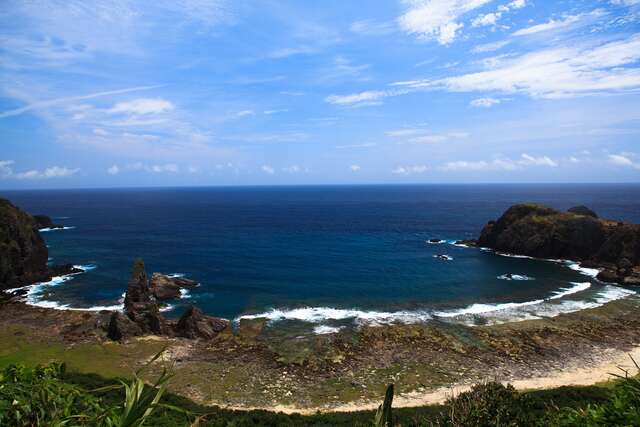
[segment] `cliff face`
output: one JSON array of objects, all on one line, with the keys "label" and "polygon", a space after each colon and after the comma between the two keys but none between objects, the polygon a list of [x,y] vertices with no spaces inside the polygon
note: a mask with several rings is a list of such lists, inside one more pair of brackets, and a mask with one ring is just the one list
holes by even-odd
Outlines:
[{"label": "cliff face", "polygon": [[477,242],[478,246],[491,248],[499,251],[542,258],[581,260],[586,264],[603,269],[598,278],[607,281],[635,285],[640,285],[640,225],[628,224],[600,219],[593,212],[583,207],[572,209],[564,213],[541,205],[531,204],[512,205],[497,221],[490,221],[483,229]]},{"label": "cliff face", "polygon": [[6,199],[0,199],[0,290],[28,284],[45,279],[48,274],[47,262],[48,258],[48,251],[45,243],[38,231],[38,225],[32,216],[15,206]]}]

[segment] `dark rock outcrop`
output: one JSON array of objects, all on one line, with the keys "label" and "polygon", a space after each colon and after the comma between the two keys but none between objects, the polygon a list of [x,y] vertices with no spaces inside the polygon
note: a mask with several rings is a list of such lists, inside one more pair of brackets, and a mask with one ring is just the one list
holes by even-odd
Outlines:
[{"label": "dark rock outcrop", "polygon": [[54,229],[63,228],[63,226],[58,224],[54,224],[52,220],[49,216],[43,215],[33,215],[33,217],[36,222],[38,228],[41,229]]},{"label": "dark rock outcrop", "polygon": [[0,199],[0,289],[4,289],[31,284],[32,282],[47,280],[49,276],[47,264],[48,252],[46,245],[39,233],[37,223],[32,216],[15,206],[6,199]]},{"label": "dark rock outcrop", "polygon": [[195,287],[199,284],[195,281],[180,277],[176,277],[168,276],[157,272],[152,274],[150,282],[150,290],[157,300],[163,300],[179,298],[181,295],[181,289],[187,289]]},{"label": "dark rock outcrop", "polygon": [[535,204],[512,205],[497,221],[490,221],[483,229],[476,245],[482,247],[487,247],[498,251],[541,258],[560,259],[568,259],[582,261],[584,265],[601,269],[599,279],[604,281],[628,284],[640,283],[640,225],[628,224],[600,219],[588,208],[575,208],[570,212],[564,212]]},{"label": "dark rock outcrop", "polygon": [[582,205],[580,206],[573,207],[567,210],[569,211],[567,212],[579,215],[588,216],[595,218],[598,218],[598,216],[594,211],[589,208],[585,206]]},{"label": "dark rock outcrop", "polygon": [[212,339],[225,329],[229,327],[229,321],[222,319],[204,315],[201,310],[193,306],[191,306],[182,316],[179,320],[175,328],[175,332],[177,336],[193,339],[197,338]]},{"label": "dark rock outcrop", "polygon": [[124,313],[115,312],[111,315],[107,329],[107,336],[114,340],[122,340],[127,338],[149,334],[169,336],[175,335],[187,338],[194,338],[211,339],[230,325],[227,320],[204,315],[199,309],[192,307],[183,315],[177,323],[168,320],[161,315],[155,293],[160,292],[170,296],[176,286],[178,296],[182,287],[192,287],[197,285],[196,281],[180,278],[175,278],[155,273],[150,282],[147,277],[143,260],[135,259],[124,302]]}]

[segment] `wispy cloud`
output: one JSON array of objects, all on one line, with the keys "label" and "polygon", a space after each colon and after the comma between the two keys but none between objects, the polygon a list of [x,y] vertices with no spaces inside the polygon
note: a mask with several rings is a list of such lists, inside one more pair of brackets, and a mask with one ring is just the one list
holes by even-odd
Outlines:
[{"label": "wispy cloud", "polygon": [[474,107],[482,107],[487,108],[497,104],[501,103],[501,100],[499,99],[487,97],[485,98],[481,98],[475,99],[470,102],[470,105]]},{"label": "wispy cloud", "polygon": [[155,85],[153,86],[141,86],[115,90],[98,92],[76,96],[70,96],[35,102],[16,109],[0,112],[0,118],[4,118],[19,115],[32,110],[47,108],[63,104],[66,104],[89,99],[104,97],[133,92],[140,91],[149,90],[161,87],[161,85]]},{"label": "wispy cloud", "polygon": [[552,19],[545,23],[534,25],[533,26],[521,29],[513,33],[514,36],[519,36],[530,35],[548,31],[557,30],[569,27],[587,18],[593,18],[600,17],[606,13],[601,9],[597,9],[591,12],[574,15],[568,15],[561,19],[556,20]]},{"label": "wispy cloud", "polygon": [[107,111],[113,114],[134,114],[141,115],[162,113],[173,110],[174,108],[173,104],[166,100],[159,98],[140,98],[129,101],[116,103],[114,106]]},{"label": "wispy cloud", "polygon": [[542,156],[536,157],[523,153],[520,158],[515,160],[507,158],[499,158],[489,161],[482,160],[476,161],[471,161],[461,160],[448,162],[441,167],[442,170],[455,172],[462,171],[482,172],[493,171],[514,171],[529,166],[558,167],[558,163],[547,156]]}]

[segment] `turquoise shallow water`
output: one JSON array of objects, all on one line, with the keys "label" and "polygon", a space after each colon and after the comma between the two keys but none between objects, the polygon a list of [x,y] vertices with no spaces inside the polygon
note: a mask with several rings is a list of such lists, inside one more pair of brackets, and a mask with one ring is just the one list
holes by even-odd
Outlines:
[{"label": "turquoise shallow water", "polygon": [[44,233],[53,263],[71,263],[92,267],[83,274],[40,286],[31,293],[30,302],[51,306],[84,309],[119,305],[134,256],[144,257],[149,272],[181,273],[202,283],[183,299],[171,302],[173,309],[166,312],[167,316],[178,315],[185,304],[196,304],[210,314],[231,318],[265,313],[275,321],[305,321],[319,334],[347,324],[424,321],[433,318],[471,323],[492,322],[544,316],[601,304],[605,301],[626,296],[630,292],[597,283],[589,276],[562,263],[501,256],[476,249],[462,248],[446,243],[435,245],[425,242],[432,238],[451,240],[475,237],[487,220],[496,218],[513,203],[536,201],[561,209],[584,203],[603,216],[640,223],[640,185],[419,185],[409,186],[263,187],[0,192],[31,213],[46,213],[72,229]]}]

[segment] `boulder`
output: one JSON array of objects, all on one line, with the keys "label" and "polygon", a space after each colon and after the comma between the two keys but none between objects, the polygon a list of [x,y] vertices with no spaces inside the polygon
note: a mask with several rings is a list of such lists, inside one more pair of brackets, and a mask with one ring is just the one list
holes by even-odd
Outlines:
[{"label": "boulder", "polygon": [[107,337],[115,341],[120,341],[126,338],[135,336],[139,336],[143,334],[142,328],[135,322],[126,315],[120,312],[113,312],[109,320],[107,331]]},{"label": "boulder", "polygon": [[598,215],[592,210],[585,206],[579,206],[573,207],[567,210],[569,211],[567,212],[571,213],[584,216],[589,216],[594,218],[598,218]]},{"label": "boulder", "polygon": [[229,326],[229,321],[222,319],[204,315],[202,311],[192,305],[182,316],[179,320],[175,328],[175,332],[177,336],[193,339],[197,338],[208,339],[212,339]]},{"label": "boulder", "polygon": [[181,289],[186,288],[191,288],[196,287],[198,283],[190,279],[168,276],[157,272],[152,274],[150,282],[150,290],[157,300],[163,300],[179,298],[181,295]]}]

